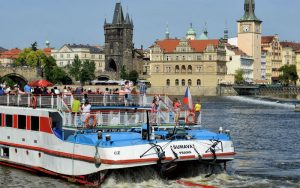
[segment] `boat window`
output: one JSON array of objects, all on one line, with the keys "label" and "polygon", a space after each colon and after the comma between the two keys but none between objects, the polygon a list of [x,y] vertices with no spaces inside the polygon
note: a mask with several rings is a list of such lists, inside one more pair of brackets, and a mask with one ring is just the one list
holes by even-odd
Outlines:
[{"label": "boat window", "polygon": [[5,147],[0,147],[0,157],[3,158],[9,158],[9,148]]},{"label": "boat window", "polygon": [[18,128],[21,129],[26,129],[26,116],[24,115],[18,115]]},{"label": "boat window", "polygon": [[0,113],[0,128],[2,125],[2,113]]},{"label": "boat window", "polygon": [[6,127],[12,127],[13,125],[13,120],[12,115],[8,115],[8,113],[5,118]]},{"label": "boat window", "polygon": [[31,116],[31,130],[35,131],[39,131],[39,117],[33,116]]}]

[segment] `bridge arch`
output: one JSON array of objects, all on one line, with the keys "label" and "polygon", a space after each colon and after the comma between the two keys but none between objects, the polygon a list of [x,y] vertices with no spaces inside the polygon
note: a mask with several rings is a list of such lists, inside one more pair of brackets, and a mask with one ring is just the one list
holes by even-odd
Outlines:
[{"label": "bridge arch", "polygon": [[11,74],[7,74],[1,77],[1,81],[6,79],[5,78],[5,77],[11,79],[14,83],[19,85],[21,88],[26,85],[26,84],[28,81],[25,77],[19,74],[13,73],[9,73]]}]

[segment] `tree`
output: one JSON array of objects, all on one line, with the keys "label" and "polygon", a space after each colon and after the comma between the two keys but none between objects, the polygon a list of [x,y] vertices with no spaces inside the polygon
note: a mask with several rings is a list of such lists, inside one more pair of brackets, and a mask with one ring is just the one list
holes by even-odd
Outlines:
[{"label": "tree", "polygon": [[33,48],[25,48],[19,55],[19,56],[16,60],[14,64],[14,66],[27,66],[34,67],[38,65],[39,62],[41,66],[43,66],[47,57],[43,51],[39,49],[34,49],[33,51]]},{"label": "tree", "polygon": [[79,81],[80,79],[80,74],[79,74],[81,69],[82,63],[78,56],[76,55],[73,62],[72,63],[72,64],[69,69],[69,74],[74,77],[76,81]]},{"label": "tree", "polygon": [[279,79],[283,84],[288,86],[292,82],[295,86],[296,84],[296,83],[299,78],[298,74],[297,73],[296,66],[294,65],[286,65],[282,66],[279,70],[280,71],[282,71],[282,73],[279,77]]},{"label": "tree", "polygon": [[80,81],[81,85],[84,85],[85,82],[93,80],[95,77],[95,72],[96,68],[95,63],[94,61],[86,60],[82,63],[82,62],[77,55],[72,63],[72,64],[69,68],[69,74],[74,77],[76,81]]},{"label": "tree", "polygon": [[131,70],[128,76],[128,80],[132,81],[132,82],[136,83],[139,77],[139,75],[137,71],[136,70],[132,70],[132,72]]},{"label": "tree", "polygon": [[120,77],[121,79],[126,80],[128,79],[128,76],[125,65],[124,64],[121,68]]},{"label": "tree", "polygon": [[244,71],[241,69],[239,69],[235,71],[235,75],[234,76],[235,80],[235,84],[243,84],[244,82],[244,77],[243,79]]}]

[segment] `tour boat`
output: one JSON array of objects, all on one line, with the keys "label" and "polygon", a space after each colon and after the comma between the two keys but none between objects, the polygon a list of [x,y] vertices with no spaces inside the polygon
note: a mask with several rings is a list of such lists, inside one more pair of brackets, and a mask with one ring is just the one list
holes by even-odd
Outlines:
[{"label": "tour boat", "polygon": [[174,119],[171,111],[172,105],[166,105],[171,100],[164,96],[164,103],[169,110],[161,110],[159,117],[160,124],[150,124],[148,112],[150,110],[149,97],[137,95],[133,97],[133,102],[127,106],[123,105],[124,96],[114,95],[88,95],[89,100],[92,105],[91,112],[86,115],[86,120],[82,121],[82,114],[69,111],[74,96],[51,95],[47,96],[22,94],[24,95],[0,95],[0,164],[17,168],[67,179],[67,180],[92,186],[101,184],[108,173],[113,170],[145,166],[153,166],[163,174],[167,174],[181,164],[188,162],[217,164],[233,160],[235,153],[232,141],[228,130],[224,131],[221,129],[216,133],[203,129],[201,125],[190,121],[188,117],[195,117],[192,113],[181,112],[182,121],[179,126],[174,127]]}]

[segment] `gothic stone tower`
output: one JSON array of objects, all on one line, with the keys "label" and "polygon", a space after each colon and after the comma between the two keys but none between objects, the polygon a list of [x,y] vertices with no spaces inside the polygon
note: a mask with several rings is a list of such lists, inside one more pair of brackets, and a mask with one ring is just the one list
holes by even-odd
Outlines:
[{"label": "gothic stone tower", "polygon": [[118,73],[115,77],[119,78],[119,72],[124,64],[126,69],[128,73],[129,72],[134,69],[133,64],[133,23],[129,16],[128,12],[125,19],[124,18],[121,3],[116,3],[115,8],[113,19],[112,23],[106,23],[106,19],[104,24],[105,42],[105,67],[106,71],[112,71]]},{"label": "gothic stone tower", "polygon": [[248,55],[253,57],[254,61],[253,66],[253,80],[260,80],[261,78],[261,34],[262,30],[261,29],[261,25],[262,21],[258,19],[255,15],[255,4],[254,0],[245,0],[244,7],[244,16],[237,22],[238,28],[238,47]]}]

